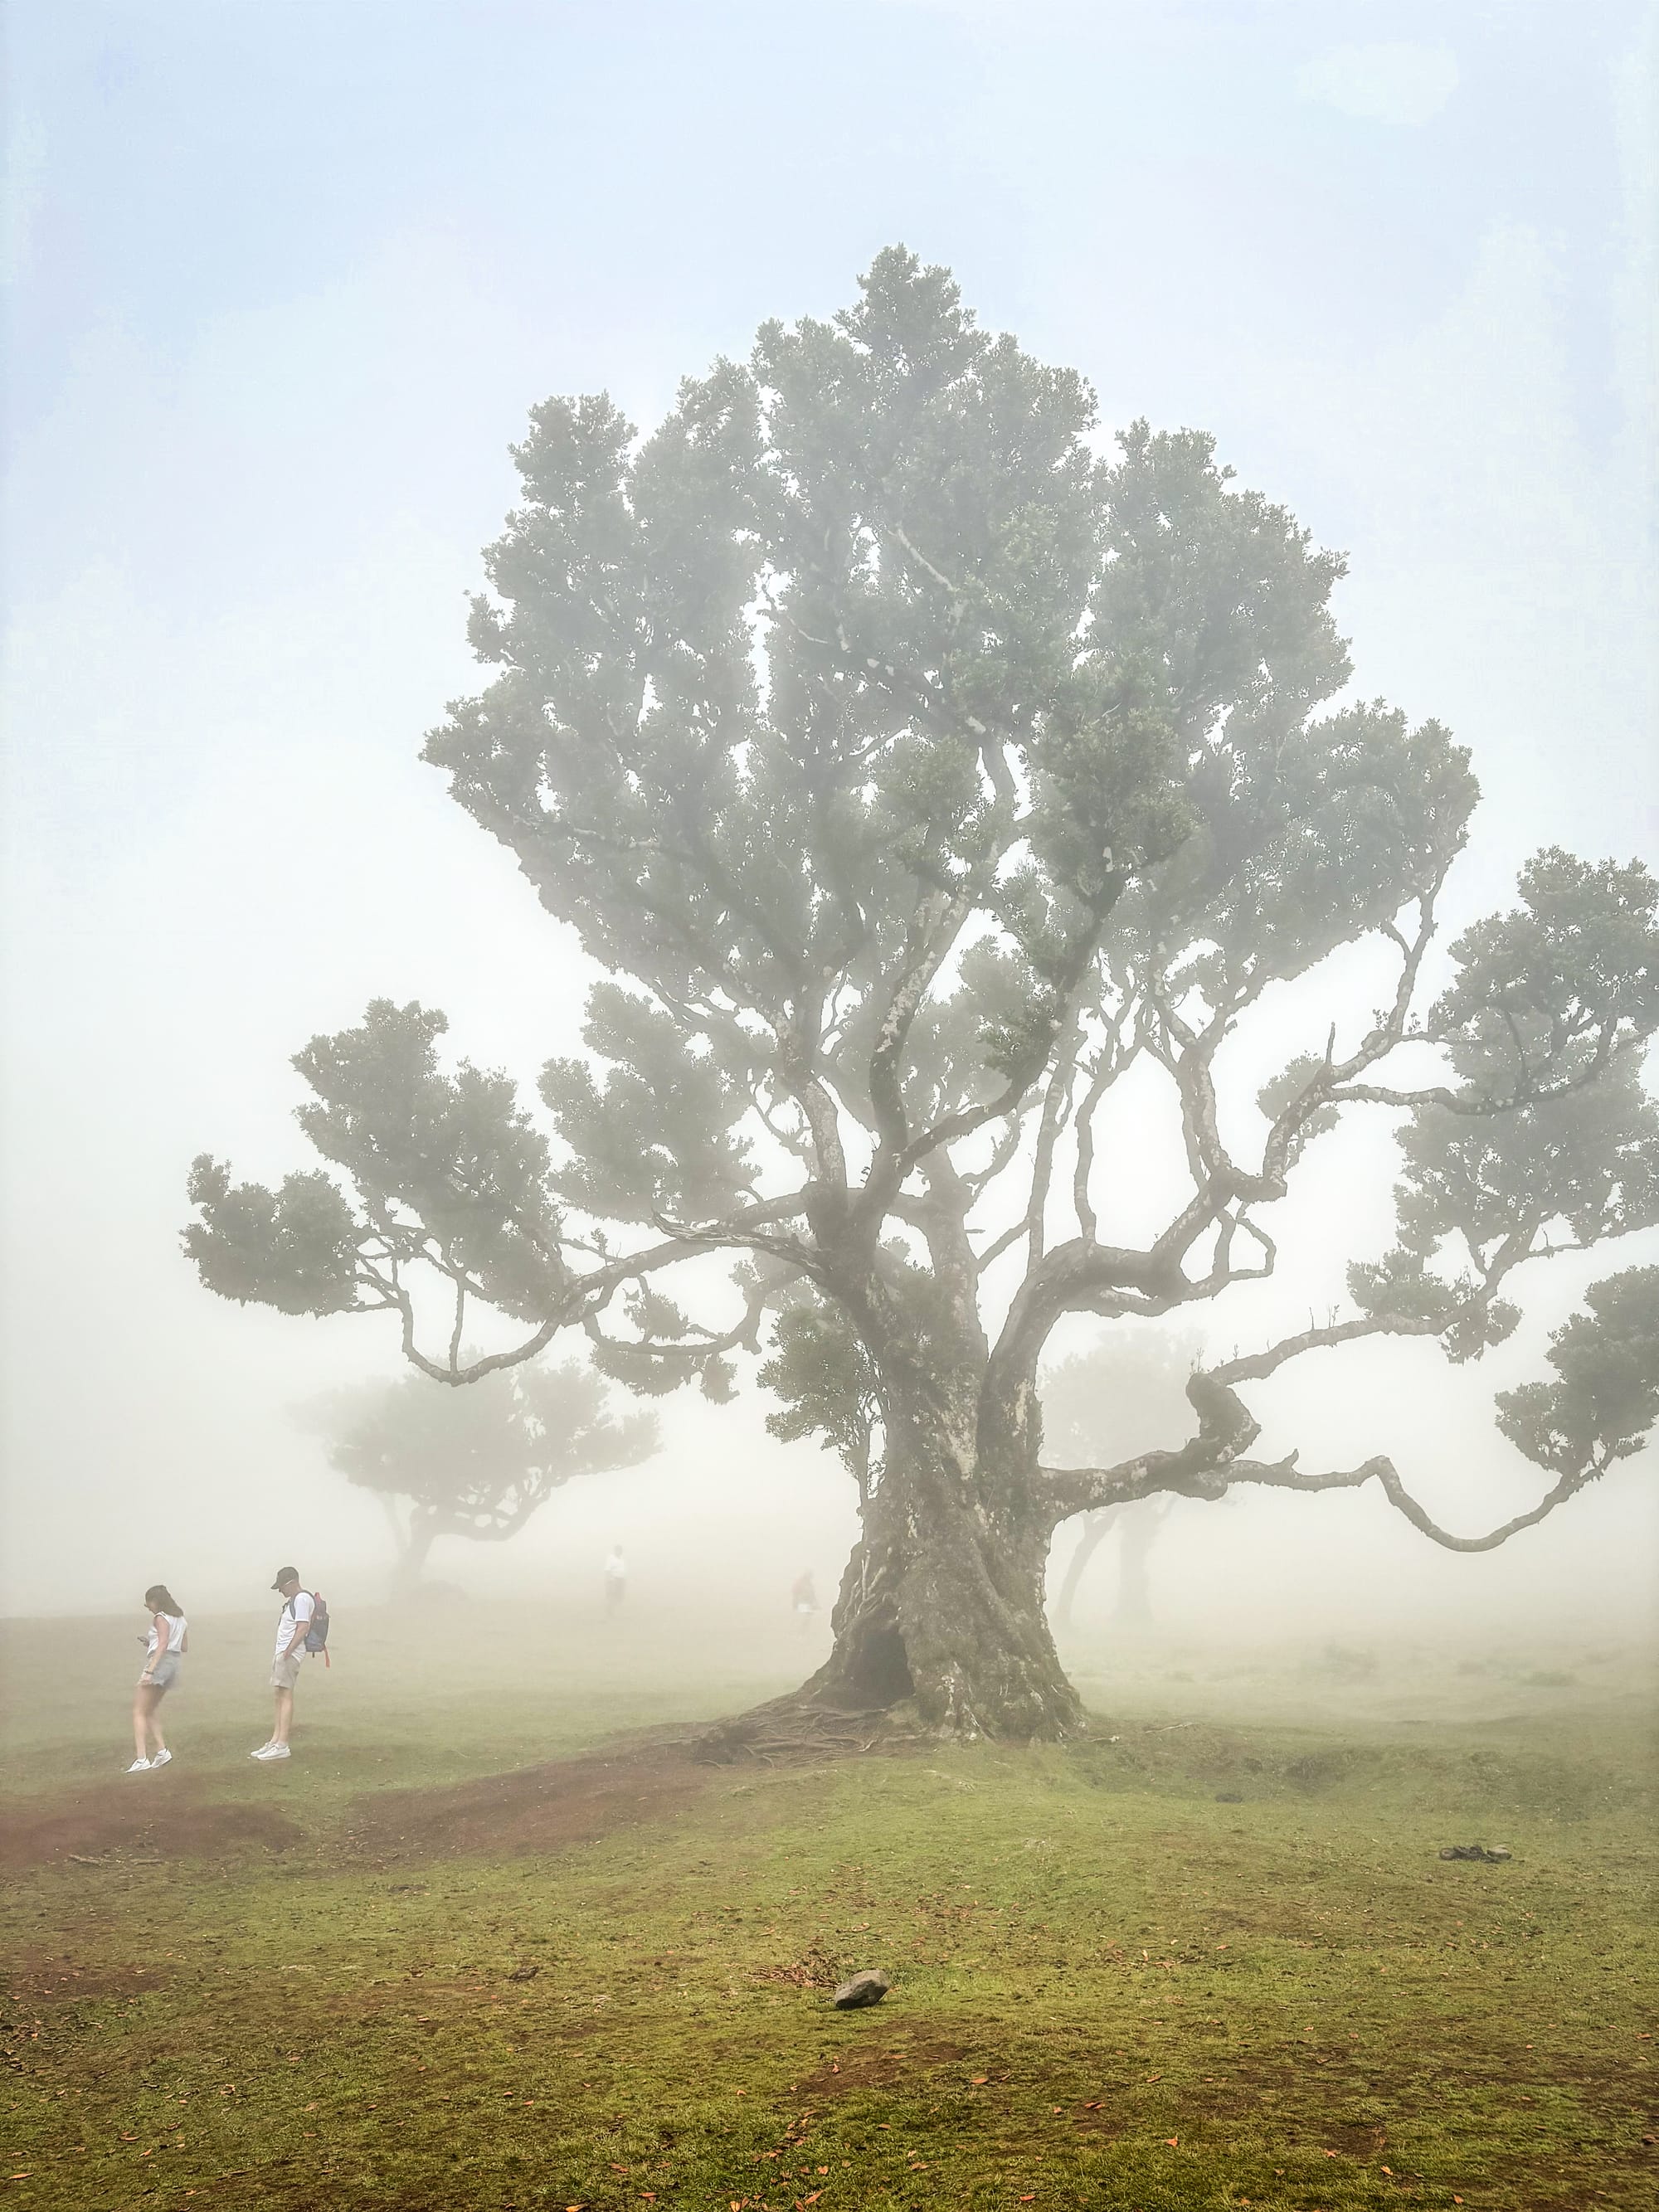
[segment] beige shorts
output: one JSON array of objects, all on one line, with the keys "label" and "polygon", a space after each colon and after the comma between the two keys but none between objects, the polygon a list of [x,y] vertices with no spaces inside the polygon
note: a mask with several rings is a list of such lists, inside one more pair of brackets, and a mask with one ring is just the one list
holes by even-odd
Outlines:
[{"label": "beige shorts", "polygon": [[270,1676],[270,1686],[274,1688],[292,1690],[295,1686],[303,1654],[296,1652],[274,1661]]}]

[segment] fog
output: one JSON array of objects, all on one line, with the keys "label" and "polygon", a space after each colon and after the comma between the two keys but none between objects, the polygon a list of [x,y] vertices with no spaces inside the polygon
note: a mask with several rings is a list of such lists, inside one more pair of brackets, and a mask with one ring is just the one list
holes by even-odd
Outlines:
[{"label": "fog", "polygon": [[[291,1319],[212,1298],[178,1250],[189,1161],[207,1148],[260,1181],[308,1164],[289,1054],[379,995],[445,1008],[453,1051],[532,1082],[549,1054],[573,1051],[586,972],[574,945],[416,755],[448,699],[478,688],[464,605],[517,486],[505,450],[546,394],[608,389],[641,426],[766,317],[830,313],[892,240],[951,266],[985,324],[1093,380],[1103,422],[1206,427],[1228,464],[1351,562],[1335,605],[1357,670],[1349,693],[1449,724],[1484,787],[1445,933],[1504,898],[1518,862],[1540,844],[1659,863],[1654,526],[1655,20],[1645,8],[1324,7],[861,0],[785,10],[738,4],[233,9],[136,3],[10,11],[4,1051],[5,1612],[84,1614],[128,1607],[159,1576],[192,1608],[254,1607],[289,1559],[342,1610],[382,1598],[392,1552],[376,1500],[346,1486],[293,1410],[341,1382],[400,1371],[390,1318]],[[1171,1633],[1626,1634],[1653,1627],[1659,1518],[1650,1449],[1498,1553],[1462,1559],[1426,1544],[1372,1492],[1177,1509],[1154,1560],[1157,1617]],[[634,1605],[781,1608],[803,1567],[827,1600],[857,1531],[856,1498],[831,1454],[771,1439],[750,1370],[733,1405],[662,1400],[663,1449],[643,1466],[570,1484],[510,1544],[440,1543],[431,1571],[466,1590],[598,1611],[604,1553],[624,1546]],[[1493,1429],[1492,1394],[1539,1373],[1541,1347],[1589,1280],[1659,1255],[1649,1232],[1529,1280],[1522,1330],[1475,1365],[1448,1370],[1433,1343],[1371,1346],[1296,1364],[1257,1393],[1267,1451],[1340,1466],[1385,1451],[1443,1522],[1472,1532],[1529,1504],[1546,1482]],[[1388,1241],[1392,1148],[1374,1129],[1319,1151],[1275,1217],[1276,1279],[1187,1318],[1219,1355],[1337,1301],[1346,1261]],[[1295,1048],[1322,1006],[1322,980],[1275,1008],[1265,1049]],[[1160,1116],[1128,1100],[1128,1138],[1167,1146]],[[1102,1553],[1078,1619],[1102,1616],[1111,1577]],[[1178,1182],[1179,1157],[1146,1173],[1148,1203]],[[1100,1332],[1079,1319],[1055,1336],[1055,1359]]]}]

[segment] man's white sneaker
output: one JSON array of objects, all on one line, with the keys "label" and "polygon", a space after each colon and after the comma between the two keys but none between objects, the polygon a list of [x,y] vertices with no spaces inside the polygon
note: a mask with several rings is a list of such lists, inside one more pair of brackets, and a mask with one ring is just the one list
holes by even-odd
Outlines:
[{"label": "man's white sneaker", "polygon": [[135,1759],[125,1771],[134,1773],[149,1771],[151,1763],[147,1758],[141,1757]]},{"label": "man's white sneaker", "polygon": [[152,1757],[149,1763],[152,1769],[158,1768],[171,1762],[173,1755],[168,1749],[164,1748]]},{"label": "man's white sneaker", "polygon": [[272,1744],[252,1754],[255,1759],[268,1762],[289,1759],[291,1755],[289,1748],[286,1744]]}]

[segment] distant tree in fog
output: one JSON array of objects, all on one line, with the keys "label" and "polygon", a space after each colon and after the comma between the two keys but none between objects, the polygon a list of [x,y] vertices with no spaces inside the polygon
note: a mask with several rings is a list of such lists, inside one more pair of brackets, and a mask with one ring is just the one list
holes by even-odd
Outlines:
[{"label": "distant tree in fog", "polygon": [[[939,1734],[1062,1736],[1082,1723],[1043,1607],[1050,1540],[1073,1516],[1160,1494],[1215,1498],[1245,1483],[1314,1493],[1369,1485],[1436,1543],[1480,1551],[1540,1522],[1635,1448],[1654,1415],[1655,1302],[1642,1274],[1602,1283],[1555,1347],[1559,1381],[1499,1401],[1504,1430],[1551,1480],[1527,1510],[1468,1538],[1440,1528],[1381,1452],[1347,1470],[1256,1458],[1249,1388],[1300,1358],[1369,1338],[1419,1336],[1464,1363],[1512,1333],[1522,1271],[1659,1220],[1659,1122],[1641,1073],[1659,1016],[1659,886],[1644,867],[1542,851],[1522,870],[1515,903],[1440,941],[1438,908],[1478,796],[1468,757],[1440,725],[1343,696],[1352,667],[1328,605],[1343,562],[1216,463],[1208,436],[1133,425],[1103,455],[1089,386],[977,328],[949,274],[890,249],[834,319],[763,326],[748,362],[719,362],[643,441],[606,398],[546,401],[516,453],[524,502],[490,553],[470,637],[494,678],[427,741],[459,804],[512,854],[545,908],[595,966],[580,1052],[547,1063],[538,1120],[505,1074],[441,1060],[442,1013],[386,1001],[300,1053],[305,1132],[327,1165],[268,1189],[199,1158],[185,1248],[214,1291],[304,1314],[385,1310],[426,1375],[467,1385],[582,1330],[606,1370],[647,1391],[691,1381],[720,1399],[788,1299],[773,1359],[799,1370],[806,1300],[873,1401],[863,1529],[834,1611],[834,1650],[802,1701],[910,1709]],[[1182,1433],[1117,1461],[1067,1465],[1044,1449],[1038,1368],[1066,1316],[1158,1319],[1273,1274],[1272,1215],[1323,1133],[1357,1116],[1398,1130],[1402,1159],[1394,1241],[1347,1270],[1347,1308],[1191,1374]],[[1163,1111],[1186,1174],[1152,1234],[1133,1230],[1165,1183],[1146,1116]],[[468,1361],[457,1350],[473,1303],[519,1324],[514,1349]],[[1265,1039],[1301,1032],[1261,1089],[1239,1079]],[[827,1392],[827,1420],[866,1416]]]},{"label": "distant tree in fog", "polygon": [[[1046,1369],[1041,1375],[1045,1449],[1071,1462],[1110,1462],[1154,1449],[1183,1421],[1187,1406],[1186,1384],[1199,1364],[1199,1340],[1141,1328],[1109,1332],[1094,1345]],[[1152,1553],[1173,1502],[1167,1495],[1106,1505],[1085,1516],[1055,1601],[1054,1620],[1068,1627],[1078,1590],[1091,1560],[1109,1536],[1116,1535],[1118,1580],[1111,1625],[1127,1631],[1152,1626],[1150,1568]]]},{"label": "distant tree in fog", "polygon": [[658,1449],[657,1422],[652,1414],[611,1415],[602,1380],[573,1363],[555,1368],[532,1364],[491,1372],[468,1391],[450,1390],[421,1375],[337,1391],[307,1413],[307,1424],[327,1436],[329,1462],[355,1485],[375,1492],[386,1502],[400,1540],[395,1586],[404,1592],[418,1585],[432,1543],[443,1535],[500,1542],[517,1534],[556,1490],[574,1478],[636,1465]]}]

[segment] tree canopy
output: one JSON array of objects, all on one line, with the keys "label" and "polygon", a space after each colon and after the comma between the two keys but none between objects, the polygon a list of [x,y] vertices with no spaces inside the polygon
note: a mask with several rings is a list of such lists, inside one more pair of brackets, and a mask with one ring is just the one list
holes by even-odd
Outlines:
[{"label": "tree canopy", "polygon": [[450,1390],[418,1374],[337,1391],[307,1413],[307,1424],[327,1436],[329,1462],[354,1485],[403,1505],[399,1582],[416,1579],[433,1541],[447,1535],[498,1541],[514,1536],[556,1491],[573,1478],[637,1465],[659,1448],[658,1424],[649,1413],[612,1414],[603,1382],[584,1365],[573,1362],[556,1366],[535,1362],[492,1372],[466,1391]]},{"label": "tree canopy", "polygon": [[[875,1480],[820,1696],[914,1702],[933,1727],[1052,1734],[1077,1717],[1040,1614],[1041,1562],[1059,1519],[1158,1491],[1212,1497],[1243,1480],[1312,1491],[1370,1482],[1436,1541],[1476,1549],[1535,1521],[1636,1448],[1652,1420],[1656,1323],[1650,1269],[1600,1284],[1551,1354],[1559,1376],[1504,1401],[1504,1432],[1553,1478],[1537,1507],[1475,1538],[1441,1529],[1382,1454],[1348,1471],[1255,1461],[1248,1387],[1297,1357],[1369,1337],[1424,1336],[1464,1362],[1511,1333],[1522,1270],[1659,1220],[1659,1123],[1641,1069],[1659,1014],[1659,886],[1644,867],[1543,850],[1522,869],[1514,902],[1442,943],[1437,913],[1479,794],[1468,756],[1442,726],[1346,696],[1352,668],[1328,605],[1343,566],[1281,507],[1238,485],[1205,434],[1132,426],[1103,453],[1090,386],[977,326],[949,273],[891,248],[839,315],[763,326],[747,362],[720,361],[643,439],[605,397],[545,401],[515,453],[523,501],[487,559],[469,634],[490,679],[429,735],[424,754],[596,966],[580,1046],[548,1060],[532,1106],[505,1075],[442,1058],[443,1015],[387,1001],[300,1053],[303,1130],[325,1165],[267,1188],[198,1159],[185,1246],[210,1289],[303,1314],[388,1311],[426,1374],[465,1383],[582,1329],[604,1369],[642,1390],[694,1381],[721,1397],[779,1310],[786,1419],[865,1422]],[[1349,1310],[1193,1375],[1190,1434],[1109,1465],[1053,1468],[1042,1449],[1038,1363],[1066,1315],[1162,1317],[1273,1273],[1272,1212],[1320,1134],[1357,1114],[1398,1125],[1402,1160],[1395,1242],[1348,1270]],[[1389,978],[1297,1044],[1256,1097],[1239,1097],[1225,1048],[1283,986],[1361,946]],[[1123,1200],[1147,1176],[1110,1117],[1130,1073],[1160,1085],[1187,1167],[1156,1234],[1127,1237]],[[462,1327],[480,1304],[517,1325],[507,1348],[464,1359]],[[842,1364],[811,1411],[813,1352]]]}]

